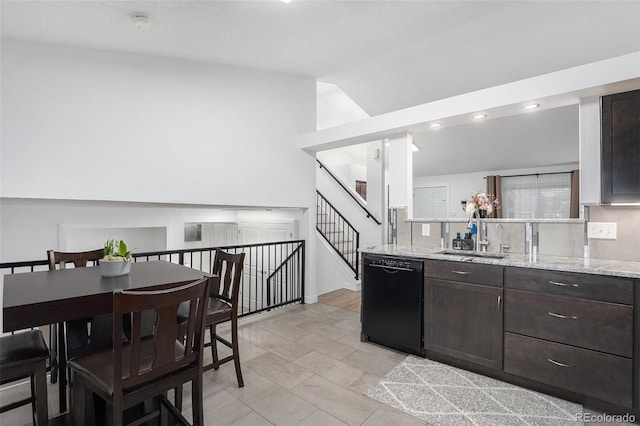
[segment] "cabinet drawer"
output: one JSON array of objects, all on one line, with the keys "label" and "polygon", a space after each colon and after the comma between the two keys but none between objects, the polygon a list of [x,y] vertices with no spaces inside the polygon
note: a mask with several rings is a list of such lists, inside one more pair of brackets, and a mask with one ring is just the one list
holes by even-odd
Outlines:
[{"label": "cabinet drawer", "polygon": [[501,266],[449,261],[439,261],[427,260],[425,266],[425,274],[427,277],[445,280],[499,287],[503,287],[503,267]]},{"label": "cabinet drawer", "polygon": [[633,306],[577,299],[511,290],[505,290],[505,330],[511,332],[545,339],[631,358],[633,351]]},{"label": "cabinet drawer", "polygon": [[528,337],[505,333],[504,348],[504,371],[536,381],[558,387],[625,407],[632,407],[632,360],[616,356]]},{"label": "cabinet drawer", "polygon": [[576,273],[512,267],[507,267],[505,271],[505,287],[512,289],[547,293],[557,295],[631,305],[633,301],[633,279]]}]

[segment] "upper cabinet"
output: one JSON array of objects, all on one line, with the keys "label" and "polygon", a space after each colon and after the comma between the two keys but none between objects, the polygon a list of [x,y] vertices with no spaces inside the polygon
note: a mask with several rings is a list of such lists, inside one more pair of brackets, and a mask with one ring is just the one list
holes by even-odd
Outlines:
[{"label": "upper cabinet", "polygon": [[602,119],[601,126],[602,132],[601,151],[601,199],[602,203],[633,203],[640,202],[640,90],[636,90],[602,97]]}]

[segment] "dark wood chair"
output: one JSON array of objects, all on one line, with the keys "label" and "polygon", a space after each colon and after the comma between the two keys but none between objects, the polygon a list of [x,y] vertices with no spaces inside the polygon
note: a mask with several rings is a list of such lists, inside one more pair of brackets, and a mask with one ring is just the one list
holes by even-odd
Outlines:
[{"label": "dark wood chair", "polygon": [[[218,288],[211,288],[209,304],[207,313],[206,324],[209,329],[210,341],[204,345],[211,347],[213,362],[203,368],[206,371],[212,368],[217,370],[222,364],[234,360],[236,374],[239,388],[244,386],[241,370],[238,343],[238,334],[237,330],[239,302],[239,293],[245,253],[230,254],[220,250],[216,250],[212,273],[219,276],[219,283]],[[231,320],[231,342],[216,334],[217,325]],[[232,354],[222,359],[218,359],[217,346],[217,341],[232,349]]]},{"label": "dark wood chair", "polygon": [[[68,264],[73,264],[75,268],[82,267],[86,267],[89,262],[96,266],[99,260],[104,256],[104,249],[95,250],[82,252],[60,252],[52,250],[47,250],[47,255],[49,266],[49,270],[66,269]],[[58,349],[58,327],[62,327],[64,324],[51,324],[49,331],[49,346],[51,349],[50,361],[51,377],[51,383],[56,383],[58,376],[58,370],[60,363]],[[88,328],[87,330],[88,319],[73,322],[70,326],[73,330],[71,338],[75,343],[84,347],[88,345]],[[80,353],[88,349],[79,349]],[[70,355],[74,355],[75,348]]]},{"label": "dark wood chair", "polygon": [[0,413],[31,403],[32,405],[33,421],[35,425],[48,425],[48,411],[46,378],[47,360],[49,356],[49,351],[46,345],[41,331],[37,329],[0,337],[0,385],[30,377],[31,391],[31,397],[8,404],[0,408]]},{"label": "dark wood chair", "polygon": [[[130,314],[132,330],[130,342],[125,342],[121,333],[113,333],[113,349],[75,358],[69,364],[74,376],[73,399],[73,417],[76,424],[85,424],[85,396],[91,392],[106,400],[112,411],[112,424],[118,426],[123,424],[123,411],[154,397],[161,397],[161,407],[166,408],[181,424],[189,424],[181,412],[166,399],[166,391],[192,381],[192,402],[193,424],[203,425],[202,357],[204,341],[204,331],[210,278],[206,277],[195,282],[172,289],[153,291],[115,291],[113,298],[113,330],[122,330],[123,314]],[[142,312],[150,310],[156,313],[152,336],[143,337]],[[183,302],[188,305],[185,327],[187,333],[182,337],[178,320],[178,309]],[[148,421],[160,415],[157,411],[136,420],[136,424]]]}]

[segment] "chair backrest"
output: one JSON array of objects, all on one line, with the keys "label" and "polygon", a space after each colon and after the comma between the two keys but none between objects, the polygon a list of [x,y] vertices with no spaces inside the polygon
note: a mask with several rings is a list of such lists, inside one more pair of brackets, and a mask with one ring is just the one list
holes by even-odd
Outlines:
[{"label": "chair backrest", "polygon": [[235,305],[237,305],[238,296],[244,261],[245,253],[231,254],[218,249],[216,251],[212,273],[219,276],[220,288],[211,288],[211,295],[215,296]]},{"label": "chair backrest", "polygon": [[[186,367],[197,368],[201,375],[205,324],[210,279],[206,277],[195,282],[171,289],[152,291],[130,291],[116,290],[113,297],[113,330],[122,330],[123,314],[129,313],[131,324],[131,341],[125,345],[121,333],[114,333],[113,355],[114,359],[114,395],[129,388],[161,378]],[[179,338],[178,308],[185,301],[189,307],[186,327],[187,333],[185,339]],[[152,335],[144,338],[142,312],[151,310],[156,313]]]},{"label": "chair backrest", "polygon": [[59,269],[65,269],[67,263],[73,263],[75,268],[82,267],[86,267],[88,262],[92,262],[96,265],[98,260],[104,258],[104,249],[99,249],[95,250],[82,252],[58,252],[48,249],[47,254],[49,265],[49,270],[56,270],[56,264],[59,265]]}]

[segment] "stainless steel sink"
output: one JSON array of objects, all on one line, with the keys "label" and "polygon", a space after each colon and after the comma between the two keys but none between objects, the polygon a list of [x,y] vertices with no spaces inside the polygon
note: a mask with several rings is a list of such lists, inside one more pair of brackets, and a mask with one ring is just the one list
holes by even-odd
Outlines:
[{"label": "stainless steel sink", "polygon": [[437,254],[452,255],[464,257],[469,257],[490,258],[501,259],[507,256],[503,253],[491,252],[481,252],[465,250],[456,250],[446,249],[435,253]]}]

